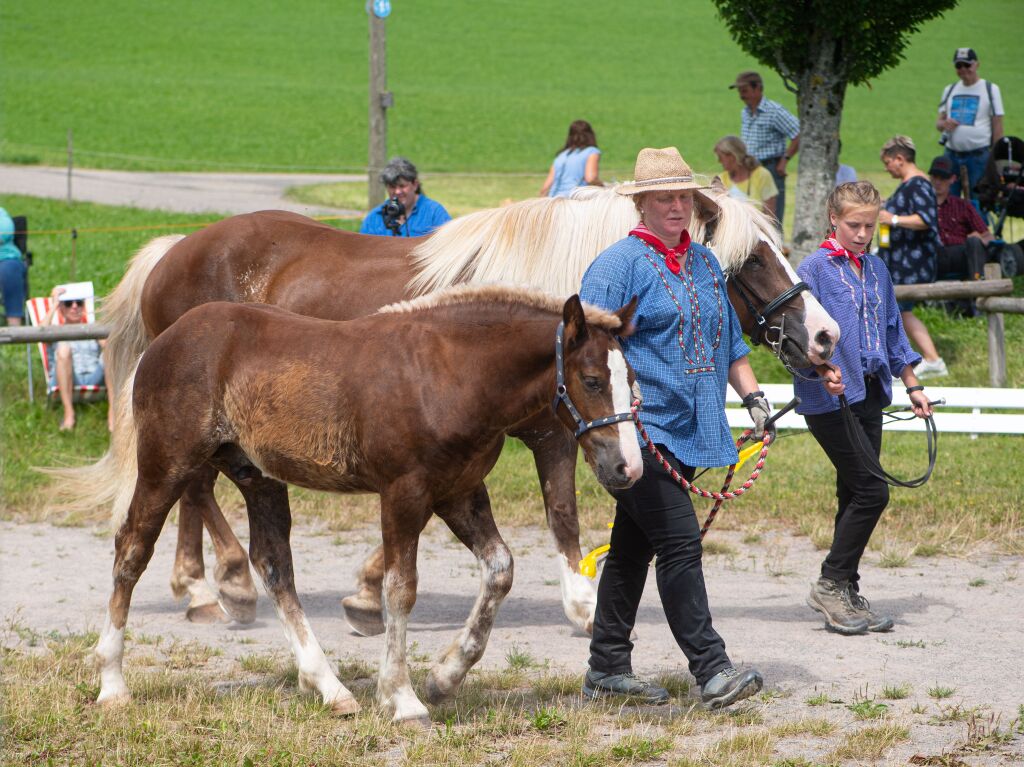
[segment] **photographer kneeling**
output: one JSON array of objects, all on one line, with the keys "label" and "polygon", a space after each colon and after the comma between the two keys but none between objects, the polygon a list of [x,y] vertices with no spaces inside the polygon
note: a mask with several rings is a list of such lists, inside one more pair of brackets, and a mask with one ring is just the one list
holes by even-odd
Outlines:
[{"label": "photographer kneeling", "polygon": [[380,179],[387,189],[388,200],[370,211],[362,222],[360,233],[373,235],[415,237],[429,234],[452,218],[442,205],[423,194],[416,167],[405,157],[395,157],[381,170]]}]

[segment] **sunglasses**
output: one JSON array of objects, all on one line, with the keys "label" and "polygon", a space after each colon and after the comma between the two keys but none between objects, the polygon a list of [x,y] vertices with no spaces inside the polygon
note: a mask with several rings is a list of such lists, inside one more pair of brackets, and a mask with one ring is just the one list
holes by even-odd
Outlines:
[{"label": "sunglasses", "polygon": [[955,62],[955,69],[967,69],[972,66],[972,62]]},{"label": "sunglasses", "polygon": [[81,299],[74,299],[70,300],[62,300],[61,303],[64,307],[71,307],[75,306],[84,307],[85,305],[85,301]]}]

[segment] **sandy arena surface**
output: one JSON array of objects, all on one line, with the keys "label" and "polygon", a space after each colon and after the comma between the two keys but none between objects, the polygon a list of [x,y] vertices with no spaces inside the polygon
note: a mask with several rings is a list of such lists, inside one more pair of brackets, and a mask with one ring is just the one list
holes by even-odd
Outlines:
[{"label": "sandy arena surface", "polygon": [[[890,751],[884,763],[903,764],[914,754],[938,754],[964,741],[966,723],[937,721],[950,706],[978,707],[985,718],[994,713],[1005,729],[1024,702],[1024,578],[1020,559],[978,553],[966,558],[911,558],[905,567],[882,569],[869,553],[861,587],[875,607],[896,617],[895,631],[847,638],[831,633],[803,602],[822,555],[804,538],[767,533],[759,543],[743,544],[738,534],[712,530],[711,539],[728,545],[736,553],[704,557],[714,621],[736,665],[759,668],[777,697],[770,701],[771,720],[827,715],[850,727],[853,719],[842,703],[812,709],[804,701],[823,692],[846,705],[863,696],[881,698],[883,687],[909,684],[913,690],[905,700],[887,701],[891,714],[911,725],[911,740]],[[0,616],[5,627],[15,623],[39,631],[78,632],[102,628],[114,549],[110,535],[100,530],[4,522],[0,524]],[[588,655],[588,637],[573,629],[563,615],[552,547],[545,531],[511,530],[505,537],[515,555],[515,585],[501,609],[481,667],[506,668],[506,653],[515,648],[554,670],[583,673]],[[339,600],[354,590],[356,567],[379,539],[375,529],[325,534],[299,526],[293,534],[298,591],[324,650],[334,657],[353,657],[377,664],[384,638],[355,636],[343,620]],[[184,604],[174,603],[168,588],[175,538],[172,524],[160,538],[154,558],[135,591],[128,627],[136,632],[194,641],[223,650],[226,659],[257,653],[289,654],[271,602],[261,593],[257,621],[251,625],[191,625],[184,618]],[[420,593],[408,630],[417,654],[435,655],[447,645],[468,614],[479,584],[475,561],[445,530],[432,523],[420,548]],[[685,673],[686,665],[666,626],[652,573],[638,619],[634,666],[638,673]],[[998,752],[962,758],[966,764],[1024,764],[1024,735]],[[945,700],[934,700],[927,692],[938,685],[956,690]],[[604,542],[590,535],[591,546]]]}]

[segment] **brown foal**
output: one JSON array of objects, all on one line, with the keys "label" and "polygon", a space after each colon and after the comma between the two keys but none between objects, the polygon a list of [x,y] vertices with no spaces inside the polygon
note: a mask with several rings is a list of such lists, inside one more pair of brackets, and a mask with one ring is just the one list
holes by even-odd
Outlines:
[{"label": "brown foal", "polygon": [[[137,439],[137,469],[120,477],[121,485],[135,485],[126,518],[118,530],[108,619],[96,649],[101,669],[100,703],[114,703],[130,696],[122,672],[124,634],[132,591],[148,562],[169,511],[190,484],[212,467],[237,485],[246,503],[251,534],[249,557],[275,604],[296,658],[301,688],[315,689],[338,714],[357,712],[359,704],[334,674],[304,614],[293,584],[287,483],[332,492],[375,492],[381,496],[386,644],[378,680],[378,699],[398,720],[424,718],[428,713],[412,688],[405,657],[407,619],[416,599],[418,538],[430,517],[436,513],[478,559],[482,572],[481,589],[463,630],[431,670],[425,687],[428,702],[450,698],[484,651],[498,607],[512,585],[512,555],[496,529],[483,480],[499,457],[507,429],[550,408],[556,385],[556,360],[563,359],[565,390],[584,422],[624,413],[624,419],[583,432],[577,438],[598,480],[609,489],[629,487],[643,472],[640,451],[628,413],[633,376],[616,339],[628,330],[636,300],[615,313],[583,308],[576,295],[566,301],[508,288],[464,288],[389,307],[375,315],[346,322],[311,319],[268,306],[214,302],[189,311],[152,343],[137,366],[131,400]],[[563,432],[576,426],[566,404],[556,410]],[[556,332],[561,321],[563,353],[556,355]]]}]

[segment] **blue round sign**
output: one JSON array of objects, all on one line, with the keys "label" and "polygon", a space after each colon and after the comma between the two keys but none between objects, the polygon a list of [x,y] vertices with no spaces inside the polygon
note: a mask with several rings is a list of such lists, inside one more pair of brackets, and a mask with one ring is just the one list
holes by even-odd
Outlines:
[{"label": "blue round sign", "polygon": [[371,0],[372,10],[375,16],[381,19],[387,18],[391,12],[391,4],[390,0]]}]

